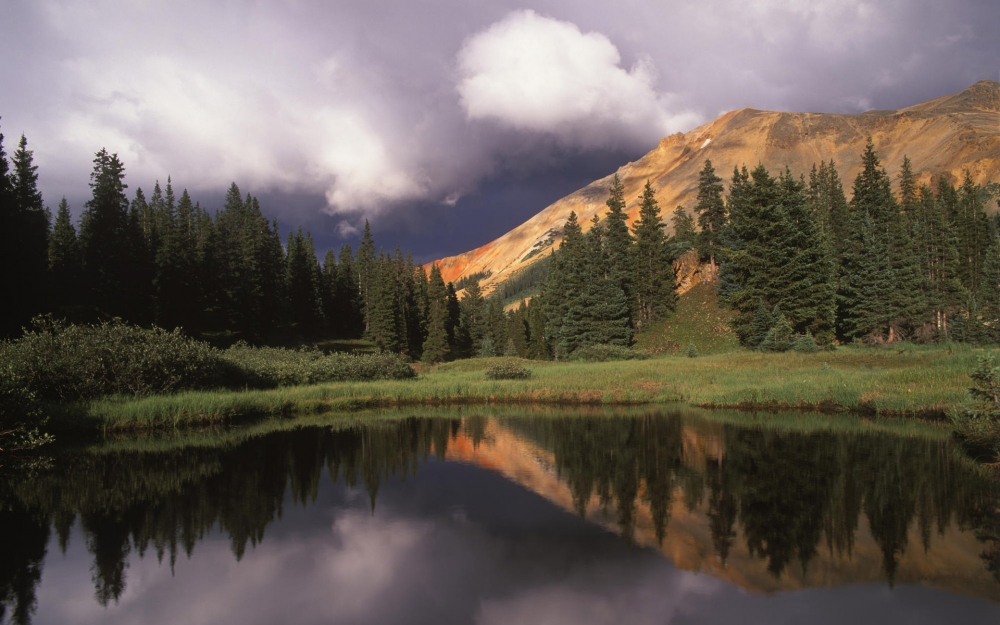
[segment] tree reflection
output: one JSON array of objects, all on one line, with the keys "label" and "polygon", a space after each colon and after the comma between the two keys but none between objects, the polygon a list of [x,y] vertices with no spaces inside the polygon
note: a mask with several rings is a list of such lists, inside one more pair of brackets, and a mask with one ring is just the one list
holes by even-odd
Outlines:
[{"label": "tree reflection", "polygon": [[[648,511],[656,541],[664,543],[675,505],[705,513],[715,554],[726,565],[741,535],[751,556],[763,560],[774,577],[799,567],[804,576],[820,549],[850,558],[862,517],[882,552],[885,578],[893,584],[901,556],[910,548],[929,549],[935,532],[942,534],[951,523],[973,529],[984,546],[983,565],[1000,581],[1000,515],[997,485],[957,458],[948,443],[886,434],[783,431],[727,425],[714,427],[712,446],[686,430],[681,415],[650,414],[636,417],[537,417],[501,419],[501,426],[553,453],[557,475],[566,484],[578,515],[602,507],[610,513],[626,542],[634,542],[639,517]],[[51,531],[65,553],[73,526],[78,522],[92,559],[91,576],[100,605],[116,602],[126,588],[129,556],[150,552],[174,565],[179,552],[189,555],[214,527],[227,536],[236,559],[261,542],[287,502],[304,507],[317,501],[324,469],[331,479],[366,491],[374,511],[380,487],[391,478],[404,480],[433,454],[443,459],[459,433],[477,445],[489,444],[491,427],[483,416],[464,419],[406,419],[340,429],[306,428],[254,437],[243,442],[150,451],[80,452],[57,457],[54,468],[0,484],[0,622],[29,623]],[[917,529],[922,545],[909,545],[909,528]]]}]

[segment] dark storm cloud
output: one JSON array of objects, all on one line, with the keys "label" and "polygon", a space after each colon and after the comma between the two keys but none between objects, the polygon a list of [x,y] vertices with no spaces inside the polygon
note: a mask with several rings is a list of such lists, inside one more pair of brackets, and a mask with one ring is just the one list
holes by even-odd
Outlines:
[{"label": "dark storm cloud", "polygon": [[[488,194],[529,180],[533,193],[506,209],[515,224],[577,185],[606,173],[606,154],[639,156],[667,133],[687,129],[736,107],[843,112],[899,107],[955,91],[998,73],[1000,4],[991,1],[859,0],[794,0],[594,3],[541,0],[526,8],[521,3],[415,2],[138,2],[17,0],[5,3],[0,58],[0,112],[8,139],[24,131],[37,154],[43,192],[50,203],[65,193],[77,207],[85,196],[91,155],[103,145],[123,156],[133,188],[167,176],[196,193],[217,194],[233,180],[255,193],[287,198],[302,210],[278,213],[283,222],[298,221],[324,228],[329,239],[350,235],[369,216],[393,243],[411,244],[414,224],[433,232],[435,220],[476,220],[501,197]],[[484,242],[480,229],[458,230],[437,252],[456,252]],[[558,181],[548,193],[535,183],[549,174]],[[571,166],[558,158],[570,151],[576,156]]]}]

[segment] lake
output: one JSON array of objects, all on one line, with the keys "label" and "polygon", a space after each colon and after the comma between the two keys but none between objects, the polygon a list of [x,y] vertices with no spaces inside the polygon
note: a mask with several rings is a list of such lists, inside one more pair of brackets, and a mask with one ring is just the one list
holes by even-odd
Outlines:
[{"label": "lake", "polygon": [[298,623],[891,623],[1000,622],[1000,485],[956,449],[945,427],[824,415],[709,413],[688,408],[572,409],[467,407],[462,409],[408,410],[350,417],[329,416],[229,429],[106,440],[87,447],[55,447],[33,465],[7,470],[0,486],[0,623]]}]

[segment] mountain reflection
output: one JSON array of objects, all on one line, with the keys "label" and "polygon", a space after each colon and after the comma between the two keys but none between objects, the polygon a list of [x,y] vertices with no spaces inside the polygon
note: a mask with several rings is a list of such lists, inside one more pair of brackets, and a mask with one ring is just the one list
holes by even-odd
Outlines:
[{"label": "mountain reflection", "polygon": [[[635,416],[561,416],[375,419],[371,424],[305,428],[195,446],[113,446],[57,455],[51,469],[5,480],[0,489],[0,621],[30,623],[47,547],[53,534],[64,554],[77,523],[93,561],[90,570],[97,603],[108,605],[118,601],[128,584],[128,560],[153,554],[173,567],[180,551],[189,557],[211,530],[224,534],[237,561],[264,539],[267,528],[281,518],[283,505],[310,506],[317,499],[323,474],[365,492],[374,515],[381,485],[414,475],[430,457],[471,462],[494,471],[591,521],[616,530],[626,542],[657,547],[679,567],[705,570],[757,591],[872,580],[856,576],[867,564],[864,542],[874,546],[882,580],[938,584],[954,591],[1000,600],[1000,493],[995,483],[957,455],[947,441],[877,432],[805,432],[723,425],[675,414],[652,412]],[[962,570],[952,584],[936,568],[968,543],[975,547],[976,570]],[[697,546],[704,533],[707,552]]]}]

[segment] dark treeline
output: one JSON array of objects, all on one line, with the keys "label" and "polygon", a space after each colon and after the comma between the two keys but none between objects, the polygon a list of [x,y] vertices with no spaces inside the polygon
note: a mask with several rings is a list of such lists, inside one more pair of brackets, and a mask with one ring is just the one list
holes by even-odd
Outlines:
[{"label": "dark treeline", "polygon": [[60,203],[53,221],[37,189],[37,168],[22,136],[10,170],[0,137],[0,221],[3,293],[7,295],[0,319],[0,336],[14,337],[38,314],[47,313],[79,323],[119,317],[129,323],[182,329],[191,335],[228,342],[240,339],[255,343],[271,340],[277,335],[358,337],[364,332],[367,313],[362,289],[381,284],[382,264],[403,265],[406,260],[378,258],[367,228],[357,258],[346,244],[339,255],[329,252],[320,266],[310,233],[290,232],[283,247],[276,223],[265,218],[256,197],[242,195],[235,182],[228,190],[223,208],[212,215],[193,200],[185,189],[177,198],[170,178],[162,189],[157,181],[148,197],[140,187],[129,200],[124,167],[118,156],[101,149],[96,156],[90,179],[92,195],[75,225],[65,198]]},{"label": "dark treeline", "polygon": [[918,185],[909,159],[903,158],[896,194],[870,140],[863,155],[863,168],[855,180],[849,202],[834,163],[822,163],[806,177],[795,178],[787,169],[775,178],[761,165],[751,171],[735,168],[727,197],[723,202],[721,181],[708,160],[701,175],[698,208],[700,228],[695,243],[703,259],[719,263],[719,299],[734,310],[733,328],[744,345],[766,349],[786,348],[793,335],[810,335],[822,344],[856,341],[876,343],[910,340],[925,342],[956,340],[974,343],[996,343],[1000,338],[1000,231],[997,215],[987,216],[986,205],[997,196],[994,183],[985,188],[974,184],[968,171],[958,189],[944,176],[937,177],[934,185]]},{"label": "dark treeline", "polygon": [[[683,417],[675,414],[609,419],[602,417],[504,418],[501,423],[553,453],[560,478],[571,488],[578,513],[585,514],[593,495],[615,512],[622,535],[634,539],[639,505],[649,506],[657,539],[665,540],[674,503],[707,513],[715,552],[724,562],[741,534],[757,559],[765,560],[774,576],[797,564],[805,569],[821,550],[849,558],[863,517],[882,551],[884,572],[890,583],[904,551],[929,548],[952,523],[975,531],[984,548],[984,565],[1000,579],[1000,520],[996,515],[996,484],[959,458],[946,442],[883,434],[801,433],[723,426],[717,455],[686,457]],[[479,445],[487,429],[485,416],[462,419],[407,419],[344,429],[308,428],[249,437],[242,442],[149,451],[119,451],[67,453],[55,457],[51,466],[0,483],[0,620],[28,623],[50,538],[65,552],[75,523],[79,525],[93,559],[92,576],[97,600],[104,606],[118,599],[126,587],[128,558],[153,555],[172,564],[180,553],[189,556],[214,528],[228,537],[237,560],[262,541],[287,499],[302,507],[316,502],[324,470],[333,482],[364,488],[374,509],[382,483],[414,474],[431,453],[443,459],[452,440],[461,431]],[[910,544],[908,528],[917,526],[922,544]]]}]

